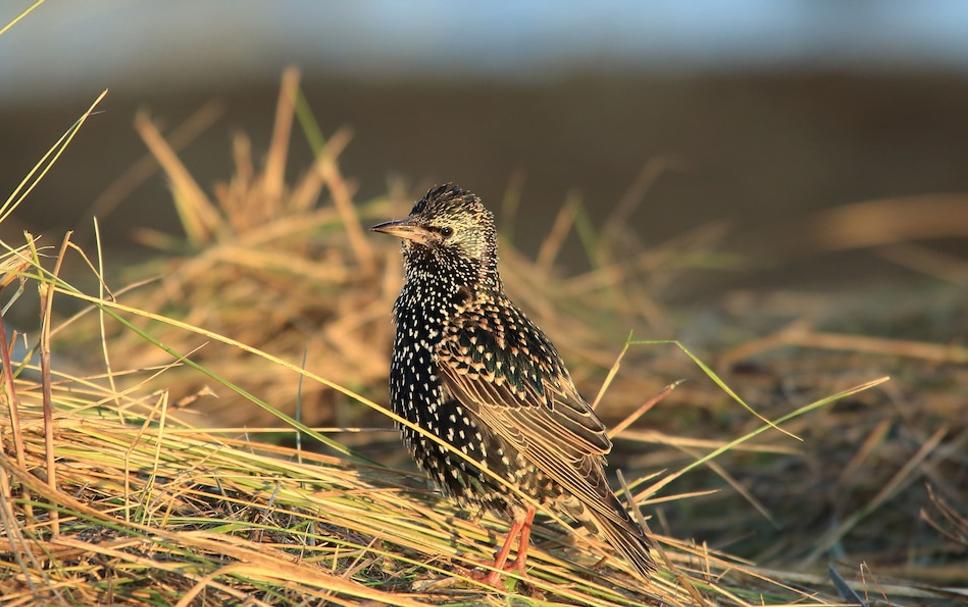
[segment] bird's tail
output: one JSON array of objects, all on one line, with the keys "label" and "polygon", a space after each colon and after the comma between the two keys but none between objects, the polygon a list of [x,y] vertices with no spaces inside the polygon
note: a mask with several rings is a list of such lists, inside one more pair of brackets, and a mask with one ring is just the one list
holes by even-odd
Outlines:
[{"label": "bird's tail", "polygon": [[616,497],[611,496],[610,505],[613,506],[618,517],[595,512],[590,509],[586,512],[593,520],[598,534],[610,545],[623,555],[628,562],[643,576],[647,576],[656,570],[655,563],[650,553],[650,542],[639,524],[632,519]]}]

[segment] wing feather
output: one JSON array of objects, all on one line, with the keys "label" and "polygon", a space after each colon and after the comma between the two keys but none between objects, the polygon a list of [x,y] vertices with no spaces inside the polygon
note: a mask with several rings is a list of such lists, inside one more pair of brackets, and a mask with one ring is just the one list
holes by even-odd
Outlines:
[{"label": "wing feather", "polygon": [[511,444],[531,464],[599,514],[618,521],[623,518],[608,501],[611,494],[604,477],[605,455],[611,450],[611,442],[601,421],[580,395],[554,347],[539,329],[508,301],[504,300],[495,304],[478,306],[464,312],[452,323],[436,347],[435,356],[442,380],[449,391],[489,428]]}]

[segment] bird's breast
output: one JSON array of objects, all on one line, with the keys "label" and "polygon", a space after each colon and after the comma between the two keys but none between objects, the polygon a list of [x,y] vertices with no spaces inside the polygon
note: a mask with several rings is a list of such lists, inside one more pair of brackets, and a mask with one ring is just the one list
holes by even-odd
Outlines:
[{"label": "bird's breast", "polygon": [[443,297],[435,291],[420,285],[408,284],[400,294],[394,308],[396,331],[391,359],[389,388],[391,404],[397,414],[426,428],[433,425],[434,413],[439,406],[442,398],[440,382],[436,372],[433,352],[441,337],[450,312],[449,307]]}]

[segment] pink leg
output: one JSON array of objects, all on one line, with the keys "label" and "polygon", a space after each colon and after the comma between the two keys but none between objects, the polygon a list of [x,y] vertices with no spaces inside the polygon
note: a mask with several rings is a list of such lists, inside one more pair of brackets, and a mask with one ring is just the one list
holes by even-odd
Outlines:
[{"label": "pink leg", "polygon": [[535,507],[529,507],[520,531],[520,538],[518,552],[516,559],[513,564],[513,568],[523,574],[525,570],[527,555],[535,511]]},{"label": "pink leg", "polygon": [[499,552],[497,554],[493,566],[495,570],[488,571],[481,580],[486,584],[497,587],[500,574],[500,570],[505,569],[511,546],[514,540],[521,532],[524,522],[515,520],[512,525]]}]

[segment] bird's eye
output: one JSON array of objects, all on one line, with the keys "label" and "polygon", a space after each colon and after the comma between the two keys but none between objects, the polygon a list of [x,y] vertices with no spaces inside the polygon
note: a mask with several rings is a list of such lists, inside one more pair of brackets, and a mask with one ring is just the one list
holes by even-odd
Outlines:
[{"label": "bird's eye", "polygon": [[440,228],[439,232],[444,238],[448,238],[453,235],[453,229],[449,227],[444,227]]}]

